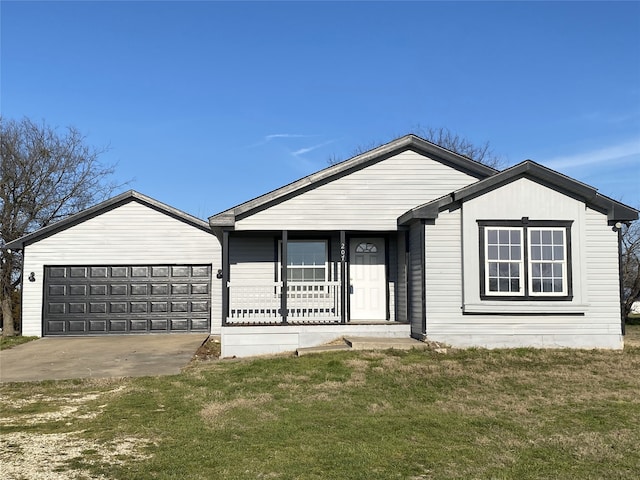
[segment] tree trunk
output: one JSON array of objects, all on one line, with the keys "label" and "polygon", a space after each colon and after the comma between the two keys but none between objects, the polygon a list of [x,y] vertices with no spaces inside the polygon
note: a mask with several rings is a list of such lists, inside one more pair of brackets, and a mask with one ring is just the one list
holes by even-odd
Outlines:
[{"label": "tree trunk", "polygon": [[15,336],[16,334],[14,327],[14,321],[11,300],[10,296],[3,296],[1,303],[2,314],[3,322],[3,327],[2,336],[6,337]]}]

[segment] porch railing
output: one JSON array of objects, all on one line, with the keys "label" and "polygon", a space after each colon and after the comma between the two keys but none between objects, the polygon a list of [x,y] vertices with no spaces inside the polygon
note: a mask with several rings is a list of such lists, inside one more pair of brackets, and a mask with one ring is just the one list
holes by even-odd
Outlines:
[{"label": "porch railing", "polygon": [[[340,282],[288,282],[287,289],[287,323],[336,323],[340,321]],[[275,282],[255,284],[235,284],[229,281],[229,313],[227,317],[227,324],[272,324],[282,322],[281,304],[282,282]]]}]

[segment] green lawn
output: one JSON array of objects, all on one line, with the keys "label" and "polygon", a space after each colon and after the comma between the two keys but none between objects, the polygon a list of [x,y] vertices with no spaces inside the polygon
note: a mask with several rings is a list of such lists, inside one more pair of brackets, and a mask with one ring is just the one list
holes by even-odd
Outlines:
[{"label": "green lawn", "polygon": [[[440,354],[429,351],[393,352],[353,352],[246,360],[194,362],[183,374],[171,377],[10,384],[0,386],[0,463],[8,469],[5,478],[43,478],[47,470],[66,478],[167,479],[571,479],[637,479],[640,466],[640,341],[622,352],[553,350],[467,350]],[[629,340],[640,338],[640,326],[630,326]]]}]

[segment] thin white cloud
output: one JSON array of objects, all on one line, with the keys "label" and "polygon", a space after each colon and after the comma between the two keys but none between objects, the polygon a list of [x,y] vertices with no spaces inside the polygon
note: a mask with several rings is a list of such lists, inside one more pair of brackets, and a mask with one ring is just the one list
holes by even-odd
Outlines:
[{"label": "thin white cloud", "polygon": [[249,145],[244,148],[253,148],[264,145],[268,143],[273,140],[280,139],[288,139],[307,138],[316,137],[319,135],[292,134],[294,133],[277,133],[275,134],[269,134],[264,136],[259,142]]},{"label": "thin white cloud", "polygon": [[303,138],[312,137],[316,135],[309,135],[295,134],[283,133],[281,134],[274,134],[266,135],[264,138],[265,141],[269,141],[273,139],[280,138]]},{"label": "thin white cloud", "polygon": [[300,156],[327,145],[332,143],[336,140],[330,140],[308,147],[302,148],[292,152],[292,155],[296,157]]},{"label": "thin white cloud", "polygon": [[636,155],[640,155],[640,140],[634,140],[603,148],[572,155],[555,157],[543,162],[548,167],[556,170],[562,169],[579,167],[617,160]]}]

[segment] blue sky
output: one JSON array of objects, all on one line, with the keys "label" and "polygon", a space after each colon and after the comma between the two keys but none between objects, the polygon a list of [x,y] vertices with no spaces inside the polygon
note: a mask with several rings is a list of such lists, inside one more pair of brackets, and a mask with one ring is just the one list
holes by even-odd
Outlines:
[{"label": "blue sky", "polygon": [[15,2],[1,1],[1,114],[14,120],[26,116],[62,128],[71,124],[84,132],[90,145],[111,147],[101,160],[118,164],[116,177],[134,189],[197,216],[204,218],[327,166],[329,157],[349,158],[357,147],[390,140],[420,126],[446,127],[478,144],[487,141],[508,166],[530,158],[595,187],[602,193],[640,208],[640,2],[320,2]]}]

